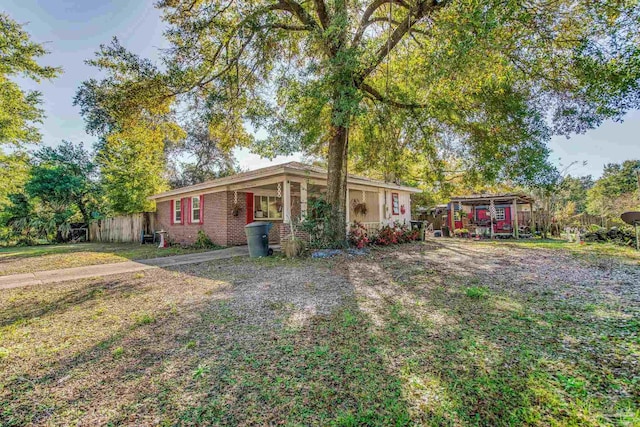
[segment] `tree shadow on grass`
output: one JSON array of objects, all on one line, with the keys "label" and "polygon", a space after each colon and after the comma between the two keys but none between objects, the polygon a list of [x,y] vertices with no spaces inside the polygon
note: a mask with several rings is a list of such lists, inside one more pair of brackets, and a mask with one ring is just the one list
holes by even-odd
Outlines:
[{"label": "tree shadow on grass", "polygon": [[[633,379],[633,352],[619,330],[612,328],[611,319],[598,319],[576,308],[581,303],[561,304],[572,297],[554,295],[555,289],[538,294],[507,292],[492,287],[484,295],[467,294],[468,276],[458,276],[448,271],[441,275],[423,272],[403,251],[402,261],[389,254],[379,260],[379,268],[372,268],[372,262],[352,263],[350,275],[358,293],[367,295],[366,300],[359,299],[360,308],[376,318],[389,356],[398,366],[402,381],[403,395],[410,409],[413,423],[435,425],[537,425],[562,424],[573,425],[632,424],[640,420],[635,404],[638,388]],[[623,322],[627,328],[635,326],[629,311]],[[618,338],[611,341],[600,339],[603,335]],[[414,251],[415,258],[421,260],[419,251]]]},{"label": "tree shadow on grass", "polygon": [[[465,294],[468,279],[436,270],[421,257],[422,246],[405,247],[398,253],[381,251],[365,258],[324,261],[231,260],[150,271],[143,277],[125,275],[114,278],[114,293],[65,305],[65,310],[52,310],[26,324],[11,330],[10,342],[22,345],[24,335],[36,341],[76,320],[72,331],[60,335],[60,342],[75,343],[75,347],[37,349],[0,360],[2,376],[0,422],[5,425],[39,424],[218,425],[498,425],[598,424],[612,419],[637,396],[637,386],[604,377],[606,371],[615,372],[617,362],[600,360],[601,372],[581,353],[585,342],[578,342],[590,329],[591,317],[565,318],[566,308],[552,298],[538,301],[526,292],[520,299],[489,286],[488,294],[473,299]],[[616,384],[632,397],[606,397]],[[12,310],[30,310],[28,302],[16,303]],[[604,344],[603,350],[621,350],[619,344]],[[116,292],[133,285],[136,292]],[[568,351],[567,339],[578,340]],[[102,286],[104,280],[94,280],[91,286]]]},{"label": "tree shadow on grass", "polygon": [[30,246],[23,246],[0,248],[0,265],[14,261],[24,259],[36,258],[45,256],[60,255],[60,256],[73,254],[79,252],[108,253],[129,248],[136,248],[141,245],[135,244],[99,243],[69,243],[65,244],[53,244]]},{"label": "tree shadow on grass", "polygon": [[98,301],[125,295],[129,295],[144,292],[142,283],[135,282],[125,283],[107,278],[97,284],[95,281],[81,282],[79,286],[66,287],[61,285],[46,291],[51,295],[36,294],[29,290],[24,293],[32,296],[27,298],[20,298],[18,289],[18,296],[12,296],[11,300],[3,301],[0,307],[0,327],[26,322],[33,319],[75,309],[78,305],[82,305],[87,309]]},{"label": "tree shadow on grass", "polygon": [[[147,318],[132,316],[93,340],[95,328],[85,320],[77,324],[87,345],[60,354],[53,352],[40,359],[21,360],[2,381],[2,425],[83,423],[143,425],[147,424],[228,425],[278,424],[315,425],[407,425],[410,421],[402,398],[399,379],[389,370],[378,338],[370,333],[369,319],[355,307],[351,285],[325,268],[297,266],[273,268],[258,264],[240,265],[228,260],[221,269],[206,265],[153,271],[147,278],[158,285],[145,284],[145,292],[112,299],[112,305],[127,305],[130,312],[146,311]],[[47,313],[48,327],[55,327],[66,313],[52,311]],[[89,301],[79,299],[76,310],[90,310]],[[45,333],[34,325],[26,325],[23,333]],[[211,276],[231,278],[233,286],[214,280]],[[116,279],[124,287],[131,278],[123,276]],[[160,292],[162,287],[174,290],[166,294]],[[252,283],[257,287],[254,295],[250,288]]]},{"label": "tree shadow on grass", "polygon": [[146,260],[160,258],[168,256],[207,252],[215,249],[196,249],[177,246],[161,249],[154,245],[141,245],[137,243],[77,243],[73,244],[51,246],[47,245],[21,248],[10,248],[3,251],[0,247],[0,276],[58,269],[122,262],[129,260]]}]

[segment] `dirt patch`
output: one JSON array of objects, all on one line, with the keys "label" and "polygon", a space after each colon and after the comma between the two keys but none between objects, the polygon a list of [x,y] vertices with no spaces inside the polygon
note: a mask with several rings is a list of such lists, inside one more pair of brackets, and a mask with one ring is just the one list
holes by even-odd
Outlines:
[{"label": "dirt patch", "polygon": [[295,316],[298,320],[318,316],[327,316],[335,309],[353,299],[353,285],[341,274],[337,274],[325,263],[306,262],[291,266],[284,260],[277,258],[275,265],[244,259],[229,260],[212,265],[202,264],[183,267],[180,271],[193,276],[207,276],[225,277],[233,286],[229,307],[233,310],[239,321],[252,325],[259,325],[265,327],[272,327],[281,320],[283,313]]}]

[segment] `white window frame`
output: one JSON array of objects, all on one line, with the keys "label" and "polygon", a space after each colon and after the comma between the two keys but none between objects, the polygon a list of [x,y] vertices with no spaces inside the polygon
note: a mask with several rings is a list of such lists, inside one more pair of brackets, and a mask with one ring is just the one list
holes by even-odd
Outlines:
[{"label": "white window frame", "polygon": [[173,202],[173,209],[174,207],[173,216],[174,224],[180,224],[182,221],[182,206],[181,199],[175,199]]},{"label": "white window frame", "polygon": [[496,220],[499,221],[504,221],[506,218],[506,213],[505,208],[496,208]]},{"label": "white window frame", "polygon": [[[200,221],[200,212],[201,208],[200,203],[200,196],[196,196],[191,198],[191,213],[190,211],[191,219],[191,223],[199,223]],[[196,201],[197,199],[198,206],[197,210],[194,207],[194,201]],[[194,212],[196,211],[198,212],[198,216],[194,218]]]},{"label": "white window frame", "polygon": [[[273,217],[269,216],[269,206],[272,201],[280,200],[280,203],[282,203],[282,197],[254,194],[254,220],[258,221],[261,220],[283,220],[283,212],[279,212],[281,216],[277,217]],[[266,210],[262,209],[263,216],[259,218],[255,216],[255,212],[257,212],[255,200],[256,198],[260,198],[260,206],[263,207],[262,198],[266,198],[267,202],[266,203]]]}]

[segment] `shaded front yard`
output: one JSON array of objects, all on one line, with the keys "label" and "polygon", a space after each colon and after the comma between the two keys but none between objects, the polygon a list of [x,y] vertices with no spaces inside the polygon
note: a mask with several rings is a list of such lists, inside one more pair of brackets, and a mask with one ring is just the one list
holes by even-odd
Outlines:
[{"label": "shaded front yard", "polygon": [[141,245],[137,243],[81,243],[73,244],[46,245],[23,247],[0,248],[0,276],[23,273],[83,266],[114,263],[137,259],[146,259],[173,255],[177,255],[205,251],[177,246],[161,249],[152,244]]},{"label": "shaded front yard", "polygon": [[371,252],[371,256],[329,260],[235,259],[136,274],[3,291],[0,302],[0,425],[47,424],[207,425],[483,425],[638,425],[640,421],[640,320],[640,268],[634,260],[604,256],[577,256],[565,250],[442,239]]}]

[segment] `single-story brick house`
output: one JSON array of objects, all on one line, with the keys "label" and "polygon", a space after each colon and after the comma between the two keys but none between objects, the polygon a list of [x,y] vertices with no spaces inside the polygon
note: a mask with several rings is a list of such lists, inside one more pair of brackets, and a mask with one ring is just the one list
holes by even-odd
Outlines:
[{"label": "single-story brick house", "polygon": [[[270,242],[278,243],[289,234],[289,224],[292,218],[303,218],[307,213],[307,203],[310,198],[318,197],[326,191],[327,179],[326,170],[297,162],[291,162],[237,174],[169,191],[150,197],[157,202],[156,229],[165,229],[170,240],[182,243],[192,243],[196,238],[199,230],[203,230],[216,244],[227,246],[247,244],[243,226],[254,221],[268,221],[274,224],[270,233]],[[369,229],[377,229],[381,225],[395,222],[408,223],[411,218],[411,203],[410,194],[421,191],[415,188],[375,180],[364,177],[349,175],[347,180],[349,208],[347,214],[347,222],[360,221]],[[354,205],[364,202],[367,206],[366,214],[354,212]]]}]

